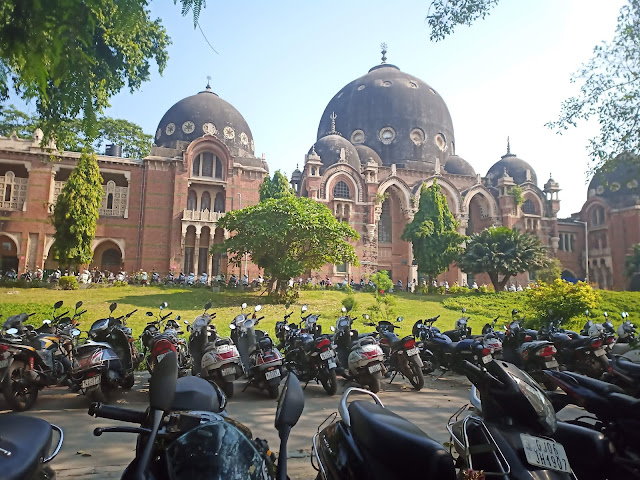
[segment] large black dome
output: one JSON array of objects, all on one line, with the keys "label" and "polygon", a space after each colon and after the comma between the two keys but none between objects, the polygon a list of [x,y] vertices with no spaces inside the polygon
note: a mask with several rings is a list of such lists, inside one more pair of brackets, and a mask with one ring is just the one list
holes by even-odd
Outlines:
[{"label": "large black dome", "polygon": [[207,134],[215,136],[228,146],[233,155],[244,154],[254,155],[254,144],[252,134],[247,123],[241,114],[230,104],[211,91],[208,85],[206,90],[185,98],[173,105],[164,115],[158,126],[155,137],[155,144],[159,146],[175,148],[177,141],[183,141],[190,142]]},{"label": "large black dome", "polygon": [[452,121],[446,104],[437,92],[420,79],[401,71],[395,65],[383,64],[373,68],[365,75],[349,83],[334,96],[327,106],[320,121],[317,138],[319,139],[333,131],[332,125],[335,121],[335,130],[356,145],[363,144],[377,152],[385,165],[415,162],[434,164],[437,157],[443,160],[453,152],[454,136]]},{"label": "large black dome", "polygon": [[615,167],[611,170],[604,168],[598,169],[591,180],[588,188],[589,196],[595,195],[604,198],[612,207],[621,208],[632,206],[640,204],[640,187],[639,183],[640,173],[640,169],[637,156],[630,154],[621,154],[612,162]]}]

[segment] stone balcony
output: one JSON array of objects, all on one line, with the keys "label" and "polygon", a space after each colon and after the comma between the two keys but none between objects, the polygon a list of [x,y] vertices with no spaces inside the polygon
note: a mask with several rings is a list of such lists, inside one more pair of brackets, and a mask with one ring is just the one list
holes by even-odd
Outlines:
[{"label": "stone balcony", "polygon": [[204,222],[215,223],[220,220],[225,213],[223,212],[216,212],[210,211],[206,209],[201,211],[195,210],[187,210],[186,208],[183,212],[182,222]]},{"label": "stone balcony", "polygon": [[611,249],[609,248],[591,248],[590,246],[589,251],[589,256],[590,258],[603,257],[610,257],[611,255]]}]

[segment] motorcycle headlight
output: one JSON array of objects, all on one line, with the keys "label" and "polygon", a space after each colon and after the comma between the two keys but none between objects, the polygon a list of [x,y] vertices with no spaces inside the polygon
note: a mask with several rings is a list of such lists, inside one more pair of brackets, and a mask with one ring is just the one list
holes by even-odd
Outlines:
[{"label": "motorcycle headlight", "polygon": [[[519,377],[514,375],[509,372],[509,374],[515,382],[524,396],[528,401],[538,416],[538,420],[545,426],[549,433],[555,432],[557,428],[557,419],[555,411],[551,403],[541,389],[540,389],[532,378],[530,383]],[[520,373],[526,375],[525,371]]]}]

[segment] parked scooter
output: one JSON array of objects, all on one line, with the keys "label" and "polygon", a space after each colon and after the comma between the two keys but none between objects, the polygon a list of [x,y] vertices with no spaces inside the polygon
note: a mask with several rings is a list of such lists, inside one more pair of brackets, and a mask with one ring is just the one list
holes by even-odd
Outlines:
[{"label": "parked scooter", "polygon": [[[159,308],[160,312],[155,316],[156,320],[148,322],[143,331],[140,338],[143,346],[142,356],[146,359],[147,370],[152,374],[154,366],[159,360],[158,356],[165,354],[172,350],[177,353],[177,349],[170,339],[160,337],[164,323],[168,317],[172,316],[172,311],[164,315],[162,313],[168,306],[167,302],[163,302]],[[155,317],[152,311],[145,314],[149,317]]]},{"label": "parked scooter", "polygon": [[[402,338],[398,337],[394,332],[396,326],[392,323],[388,321],[379,321],[378,324],[365,322],[364,324],[370,326],[374,326],[380,337],[380,345],[385,357],[385,365],[392,376],[389,383],[391,383],[398,373],[407,378],[413,387],[418,391],[422,389],[424,385],[423,364],[419,354],[419,349],[413,336],[409,335]],[[404,317],[398,317],[395,322],[402,322]],[[365,319],[368,320],[368,315],[365,315]]]},{"label": "parked scooter", "polygon": [[244,389],[252,386],[262,390],[267,390],[270,397],[274,399],[278,397],[279,387],[283,371],[283,356],[275,347],[273,341],[265,331],[254,329],[264,317],[256,318],[257,314],[261,309],[261,304],[254,307],[253,319],[243,312],[247,305],[243,302],[241,315],[236,316],[230,325],[231,333],[231,338],[238,349],[247,377],[247,382]]}]

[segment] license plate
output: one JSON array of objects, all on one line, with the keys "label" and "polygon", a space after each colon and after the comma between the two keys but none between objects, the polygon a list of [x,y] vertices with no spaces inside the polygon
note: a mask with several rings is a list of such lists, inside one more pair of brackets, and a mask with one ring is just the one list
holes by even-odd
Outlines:
[{"label": "license plate", "polygon": [[373,373],[381,370],[382,366],[380,363],[378,363],[368,367],[368,369],[369,373]]},{"label": "license plate", "polygon": [[548,469],[570,473],[571,469],[564,448],[560,443],[550,440],[525,434],[520,434],[527,460],[530,464]]},{"label": "license plate", "polygon": [[601,348],[594,352],[596,356],[602,356],[606,354],[605,350]]},{"label": "license plate", "polygon": [[94,376],[86,379],[82,381],[81,386],[84,389],[99,384],[101,380],[101,375],[96,375]]},{"label": "license plate", "polygon": [[216,348],[216,353],[220,354],[229,352],[231,348],[229,345],[222,345],[217,347]]},{"label": "license plate", "polygon": [[333,368],[337,368],[337,366],[336,362],[331,361],[327,363],[329,364],[328,365],[330,369]]},{"label": "license plate", "polygon": [[414,356],[419,354],[419,349],[417,347],[407,350],[406,351],[406,355],[409,356]]},{"label": "license plate", "polygon": [[560,366],[558,365],[560,364],[556,361],[549,361],[544,363],[546,368],[552,368]]},{"label": "license plate", "polygon": [[320,354],[320,358],[321,360],[325,360],[334,356],[334,354],[333,350],[328,350],[324,352],[321,352]]},{"label": "license plate", "polygon": [[2,368],[7,367],[9,363],[9,359],[3,359],[5,360],[0,360],[0,368]]},{"label": "license plate", "polygon": [[482,357],[482,361],[485,365],[486,364],[492,361],[493,359],[492,355],[487,355]]},{"label": "license plate", "polygon": [[234,375],[236,372],[236,368],[234,367],[230,367],[226,368],[223,368],[221,372],[223,376]]},{"label": "license plate", "polygon": [[281,374],[279,369],[274,369],[276,370],[268,371],[265,374],[266,381],[277,377],[280,377]]}]

